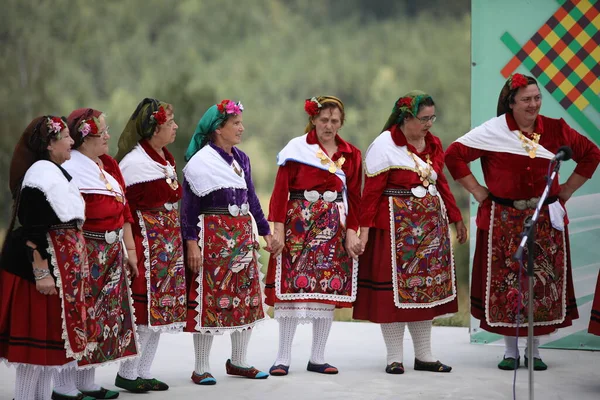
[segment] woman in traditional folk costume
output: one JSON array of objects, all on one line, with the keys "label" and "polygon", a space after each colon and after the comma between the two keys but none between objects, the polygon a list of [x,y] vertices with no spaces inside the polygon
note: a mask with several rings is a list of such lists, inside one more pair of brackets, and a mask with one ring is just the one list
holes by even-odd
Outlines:
[{"label": "woman in traditional folk costume", "polygon": [[344,105],[338,98],[331,96],[319,96],[305,101],[305,110],[309,116],[304,135],[292,139],[279,154],[277,160],[279,167],[270,203],[269,220],[274,222],[274,233],[266,285],[266,303],[274,307],[274,316],[279,322],[279,352],[270,373],[277,376],[287,375],[291,361],[291,347],[298,323],[313,322],[313,338],[311,356],[306,370],[327,374],[337,374],[339,369],[325,362],[325,348],[332,324],[335,308],[350,308],[356,296],[357,274],[357,256],[361,251],[357,233],[362,171],[360,150],[341,138],[338,133],[344,122]]},{"label": "woman in traditional folk costume", "polygon": [[458,242],[466,242],[466,227],[444,175],[444,151],[440,140],[429,131],[436,119],[434,100],[422,91],[411,91],[397,101],[383,131],[368,148],[365,159],[366,178],[362,196],[360,223],[361,227],[360,238],[366,249],[360,259],[358,292],[352,318],[380,323],[387,350],[387,364],[385,371],[391,374],[403,374],[403,339],[407,325],[413,341],[415,354],[414,370],[438,372],[451,372],[451,367],[442,363],[432,355],[431,346],[432,320],[436,317],[458,311],[455,268],[450,236],[450,224],[455,223]]},{"label": "woman in traditional folk costume", "polygon": [[[71,177],[60,165],[71,157],[72,140],[66,122],[55,116],[36,117],[25,130],[15,148],[10,168],[10,189],[15,200],[12,218],[0,260],[0,360],[16,365],[15,400],[47,400],[51,398],[63,399],[68,398],[52,392],[51,383],[52,376],[57,370],[68,368],[74,378],[74,370],[67,367],[93,349],[95,339],[89,336],[86,321],[91,324],[95,317],[88,313],[87,300],[90,290],[88,279],[89,272],[85,244],[81,227],[85,218],[85,203]],[[13,231],[17,216],[21,227]]]},{"label": "woman in traditional folk costume", "polygon": [[69,160],[64,165],[86,201],[86,219],[83,228],[89,262],[92,305],[89,311],[96,319],[95,324],[90,324],[89,329],[98,336],[98,345],[94,351],[79,361],[75,382],[69,379],[70,375],[66,371],[56,375],[55,387],[69,395],[76,395],[78,391],[98,399],[115,399],[120,393],[105,389],[95,383],[95,368],[113,362],[137,356],[138,346],[135,331],[135,322],[126,269],[130,270],[133,276],[137,275],[137,261],[131,227],[132,218],[125,198],[124,181],[116,161],[108,155],[109,128],[102,112],[87,107],[72,112],[67,119],[75,143]]},{"label": "woman in traditional folk costume", "polygon": [[[555,180],[541,212],[536,228],[534,294],[534,370],[548,369],[538,353],[539,336],[551,333],[562,327],[570,326],[578,314],[572,278],[566,212],[563,205],[580,186],[591,177],[600,160],[600,150],[589,140],[570,127],[561,119],[552,119],[538,114],[542,101],[537,83],[533,77],[515,74],[506,81],[499,96],[497,115],[458,139],[446,151],[446,163],[453,177],[474,196],[478,202],[476,246],[473,263],[471,297],[471,314],[480,321],[482,329],[505,336],[505,355],[498,368],[512,371],[520,365],[518,343],[514,336],[527,336],[528,317],[528,280],[526,274],[527,249],[523,269],[511,258],[520,244],[524,221],[533,214],[536,204],[546,185],[550,161],[561,145],[571,146],[577,167],[565,183],[561,185]],[[480,158],[487,187],[482,186],[471,173],[468,163]]]},{"label": "woman in traditional folk costume", "polygon": [[188,163],[183,170],[184,174],[182,207],[181,212],[183,237],[186,242],[186,256],[188,296],[188,310],[186,331],[194,333],[195,367],[192,378],[195,384],[210,385],[217,383],[210,372],[209,357],[214,335],[231,332],[232,356],[226,363],[227,374],[257,379],[265,379],[269,376],[246,363],[246,353],[253,326],[265,318],[259,273],[258,252],[258,235],[263,236],[269,248],[271,244],[270,230],[255,192],[248,156],[236,147],[240,143],[244,128],[242,122],[243,104],[229,100],[223,100],[220,104],[211,106],[200,119],[185,156]]},{"label": "woman in traditional folk costume", "polygon": [[174,120],[173,108],[170,104],[147,98],[137,106],[120,138],[117,158],[126,184],[126,196],[134,221],[132,227],[138,263],[139,274],[131,283],[141,357],[122,362],[116,380],[116,385],[128,389],[143,380],[150,390],[168,390],[168,385],[154,378],[150,371],[157,349],[161,332],[178,332],[185,326],[187,306],[186,299],[185,270],[183,262],[183,249],[178,207],[178,202],[181,196],[181,188],[177,180],[175,159],[165,146],[174,142],[178,126]]}]

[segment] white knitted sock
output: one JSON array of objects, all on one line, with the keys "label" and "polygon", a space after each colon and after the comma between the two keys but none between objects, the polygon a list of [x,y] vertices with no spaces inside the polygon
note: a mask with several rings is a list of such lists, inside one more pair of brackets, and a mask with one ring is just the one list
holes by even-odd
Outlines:
[{"label": "white knitted sock", "polygon": [[391,364],[395,362],[403,363],[403,343],[406,324],[405,322],[397,322],[395,323],[384,323],[380,325],[387,351],[387,365]]},{"label": "white knitted sock", "polygon": [[[539,350],[539,347],[540,341],[538,337],[534,337],[533,340],[533,357],[542,359],[541,358]],[[527,355],[527,349],[528,351],[527,347],[525,350],[525,354]]]},{"label": "white knitted sock", "polygon": [[36,390],[36,382],[38,382],[42,368],[38,366],[23,364],[18,364],[16,368],[15,393],[15,400],[30,400],[35,398]]},{"label": "white knitted sock", "polygon": [[36,386],[35,384],[36,389],[35,400],[50,400],[52,393],[52,382],[53,370],[48,367],[42,367],[40,373],[39,377]]},{"label": "white knitted sock", "polygon": [[121,362],[120,365],[118,374],[123,378],[130,380],[134,380],[138,378],[138,372],[139,366],[141,359],[144,355],[145,349],[150,338],[152,333],[148,328],[142,325],[137,326],[138,344],[140,351],[141,355],[138,357],[132,358]]},{"label": "white knitted sock", "polygon": [[325,349],[328,338],[332,324],[333,318],[333,309],[331,313],[331,318],[317,318],[313,319],[313,339],[310,359],[311,363],[316,364],[325,364]]},{"label": "white knitted sock", "polygon": [[210,366],[209,362],[210,352],[212,346],[213,340],[213,335],[196,333],[193,336],[195,355],[195,373],[200,375],[206,372],[210,372]]},{"label": "white knitted sock", "polygon": [[247,350],[252,331],[249,329],[241,331],[235,331],[231,333],[232,352],[231,361],[233,365],[241,367],[246,368],[250,367],[247,362]]},{"label": "white knitted sock", "polygon": [[88,368],[90,369],[78,370],[76,372],[76,386],[79,391],[93,391],[100,390],[101,386],[95,383],[95,368]]},{"label": "white knitted sock", "polygon": [[[76,374],[76,370],[74,366],[68,366],[70,367],[65,367],[54,375],[54,392],[64,395],[69,396],[76,396],[80,393],[76,386],[75,380]],[[75,365],[75,362],[71,363]]]},{"label": "white knitted sock", "polygon": [[504,357],[507,358],[511,358],[518,359],[519,357],[518,339],[514,336],[504,336],[505,348]]},{"label": "white knitted sock", "polygon": [[[149,379],[153,378],[153,377],[150,371],[152,366],[153,361],[155,357],[160,337],[160,332],[151,331],[139,359],[138,372],[138,376],[144,379]],[[149,330],[148,328],[145,329]]]},{"label": "white knitted sock", "polygon": [[433,357],[431,349],[431,340],[432,320],[425,321],[409,322],[407,323],[414,345],[415,356],[419,361],[428,362],[434,362],[438,360]]},{"label": "white knitted sock", "polygon": [[293,339],[299,322],[298,318],[290,317],[278,318],[279,326],[279,347],[277,356],[274,365],[284,365],[289,367],[291,363],[291,356]]}]

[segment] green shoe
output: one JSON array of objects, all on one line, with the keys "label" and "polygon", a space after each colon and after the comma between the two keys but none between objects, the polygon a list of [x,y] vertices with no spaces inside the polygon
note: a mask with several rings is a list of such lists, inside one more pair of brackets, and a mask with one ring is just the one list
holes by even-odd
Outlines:
[{"label": "green shoe", "polygon": [[[534,357],[534,370],[537,371],[543,371],[548,369],[548,368],[547,364],[544,363],[541,358]],[[528,359],[529,358],[525,357],[525,367],[528,367]]]},{"label": "green shoe", "polygon": [[152,379],[143,379],[148,387],[151,388],[148,390],[155,391],[165,391],[169,389],[169,386],[165,383],[154,378],[150,378]]},{"label": "green shoe", "polygon": [[502,361],[498,364],[498,368],[502,370],[515,370],[519,368],[520,364],[520,356],[516,359],[511,357],[512,358],[508,358],[504,357]]},{"label": "green shoe", "polygon": [[102,387],[98,390],[92,391],[81,391],[85,396],[89,396],[94,398],[97,399],[115,399],[119,397],[119,392],[117,392],[106,389]]},{"label": "green shoe", "polygon": [[126,379],[117,374],[115,381],[115,386],[129,391],[135,393],[144,393],[149,391],[150,387],[146,384],[145,380],[139,377],[133,380]]}]

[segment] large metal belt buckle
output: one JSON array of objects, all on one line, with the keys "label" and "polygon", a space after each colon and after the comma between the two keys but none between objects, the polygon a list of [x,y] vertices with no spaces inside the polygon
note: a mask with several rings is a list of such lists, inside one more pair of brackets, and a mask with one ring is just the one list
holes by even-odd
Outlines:
[{"label": "large metal belt buckle", "polygon": [[322,196],[323,200],[324,200],[328,202],[334,202],[337,198],[337,191],[325,191]]},{"label": "large metal belt buckle", "polygon": [[117,231],[106,231],[105,234],[105,240],[108,244],[112,244],[116,242],[117,240],[121,240],[123,236],[123,232],[121,228]]},{"label": "large metal belt buckle", "polygon": [[527,203],[527,207],[533,209],[535,209],[539,200],[539,197],[534,197],[526,201]]},{"label": "large metal belt buckle", "polygon": [[416,186],[418,187],[411,188],[411,191],[414,196],[418,198],[422,198],[426,196],[427,192],[427,190],[425,187],[421,186]]},{"label": "large metal belt buckle", "polygon": [[239,216],[240,214],[243,215],[248,215],[249,211],[249,205],[248,203],[244,203],[241,207],[234,204],[230,204],[228,207],[228,210],[231,215],[235,217]]},{"label": "large metal belt buckle", "polygon": [[176,210],[178,209],[178,203],[168,203],[168,202],[164,204],[164,207],[167,211]]},{"label": "large metal belt buckle", "polygon": [[431,196],[436,196],[438,195],[438,191],[436,186],[434,184],[430,184],[427,189]]},{"label": "large metal belt buckle", "polygon": [[240,213],[240,207],[234,204],[230,204],[229,206],[228,204],[228,210],[231,216],[237,217]]},{"label": "large metal belt buckle", "polygon": [[310,191],[306,190],[304,192],[304,196],[307,201],[311,202],[315,202],[320,199],[320,194],[315,190]]},{"label": "large metal belt buckle", "polygon": [[244,215],[248,215],[249,213],[249,204],[247,203],[245,203],[241,205],[241,214]]},{"label": "large metal belt buckle", "polygon": [[514,208],[521,211],[525,210],[528,206],[528,200],[514,200],[513,203]]}]

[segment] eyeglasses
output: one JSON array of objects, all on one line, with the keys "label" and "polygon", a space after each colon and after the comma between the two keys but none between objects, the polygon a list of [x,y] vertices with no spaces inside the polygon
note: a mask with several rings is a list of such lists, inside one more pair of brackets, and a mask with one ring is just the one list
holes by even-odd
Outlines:
[{"label": "eyeglasses", "polygon": [[111,128],[107,125],[106,129],[102,131],[97,134],[90,134],[86,136],[93,137],[100,137],[107,136],[109,133],[109,129]]},{"label": "eyeglasses", "polygon": [[431,115],[433,116],[423,117],[417,117],[417,118],[421,124],[425,124],[428,122],[434,123],[436,120],[436,115]]}]

